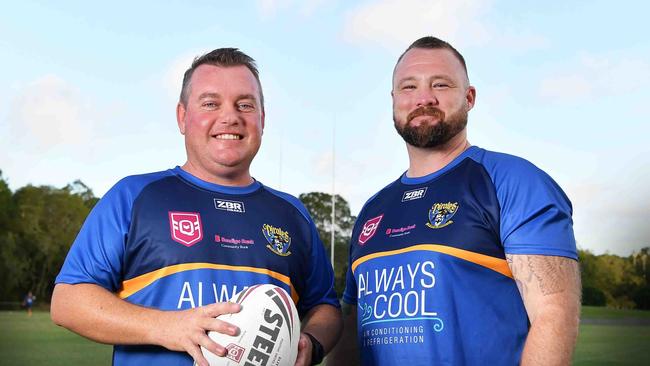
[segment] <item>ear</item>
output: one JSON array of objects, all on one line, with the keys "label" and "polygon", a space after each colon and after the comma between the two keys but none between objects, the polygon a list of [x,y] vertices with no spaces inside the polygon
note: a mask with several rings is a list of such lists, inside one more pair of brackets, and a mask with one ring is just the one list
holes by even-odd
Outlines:
[{"label": "ear", "polygon": [[262,135],[264,130],[265,124],[265,112],[262,112],[261,115],[261,121]]},{"label": "ear", "polygon": [[467,111],[471,110],[475,104],[476,98],[476,88],[470,85],[467,89],[465,98],[466,98]]},{"label": "ear", "polygon": [[186,111],[185,106],[180,101],[177,105],[176,111],[177,123],[181,134],[184,135],[185,133],[185,119]]}]

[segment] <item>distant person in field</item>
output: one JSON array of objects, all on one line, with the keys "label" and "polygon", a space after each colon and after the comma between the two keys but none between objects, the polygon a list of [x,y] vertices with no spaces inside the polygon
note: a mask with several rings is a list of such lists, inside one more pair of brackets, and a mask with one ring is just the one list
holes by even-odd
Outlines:
[{"label": "distant person in field", "polygon": [[23,305],[26,309],[27,311],[28,317],[32,317],[32,309],[36,298],[33,294],[31,290],[30,290],[25,297],[23,301]]},{"label": "distant person in field", "polygon": [[302,322],[297,365],[309,365],[320,362],[338,339],[342,325],[339,305],[334,289],[334,276],[316,228],[306,209],[295,197],[272,189],[252,178],[249,168],[260,147],[265,120],[263,94],[254,60],[237,49],[221,48],[196,58],[185,74],[176,115],[179,129],[185,140],[187,159],[183,165],[164,171],[124,178],[108,191],[91,212],[72,246],[58,277],[52,299],[51,316],[55,323],[98,342],[114,344],[113,365],[154,366],[207,364],[199,346],[222,357],[227,354],[226,345],[213,342],[205,332],[212,331],[233,335],[238,333],[237,326],[214,318],[222,314],[239,312],[239,305],[227,302],[234,294],[255,284],[270,283],[284,288],[296,303]]},{"label": "distant person in field", "polygon": [[559,186],[544,172],[522,158],[486,150],[468,143],[466,127],[469,113],[476,101],[476,88],[470,85],[464,57],[447,42],[433,37],[424,37],[414,42],[399,58],[393,72],[392,94],[394,126],[405,142],[409,160],[408,170],[366,202],[358,216],[352,235],[346,287],[344,294],[344,336],[328,361],[338,366],[354,364],[353,356],[360,355],[362,365],[567,365],[571,362],[578,331],[580,300],[580,283],[570,201]]}]

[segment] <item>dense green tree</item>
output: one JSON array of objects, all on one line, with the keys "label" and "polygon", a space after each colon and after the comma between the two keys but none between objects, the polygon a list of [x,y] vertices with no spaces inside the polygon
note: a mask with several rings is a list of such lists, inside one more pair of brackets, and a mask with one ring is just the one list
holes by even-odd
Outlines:
[{"label": "dense green tree", "polygon": [[26,186],[17,190],[11,197],[10,203],[3,202],[2,183],[0,183],[0,203],[4,216],[8,217],[0,234],[0,258],[2,262],[1,268],[4,278],[0,285],[0,294],[3,299],[18,300],[30,289],[40,299],[49,299],[53,286],[53,281],[61,266],[69,248],[96,199],[89,188],[78,181],[61,189],[45,186]]},{"label": "dense green tree", "polygon": [[[335,289],[340,297],[345,286],[345,278],[348,266],[349,243],[352,229],[355,221],[355,217],[351,215],[348,202],[339,195],[335,195],[335,223],[334,228],[335,240],[334,255]],[[303,193],[299,197],[310,213],[318,229],[320,237],[323,242],[329,258],[331,247],[331,238],[332,222],[331,218],[332,206],[332,195],[320,192]]]}]

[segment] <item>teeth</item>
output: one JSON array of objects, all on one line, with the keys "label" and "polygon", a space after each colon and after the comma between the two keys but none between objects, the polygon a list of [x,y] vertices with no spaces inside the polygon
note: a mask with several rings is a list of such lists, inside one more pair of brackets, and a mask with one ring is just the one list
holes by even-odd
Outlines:
[{"label": "teeth", "polygon": [[239,140],[241,137],[239,135],[231,134],[220,134],[215,136],[217,139],[232,140]]}]

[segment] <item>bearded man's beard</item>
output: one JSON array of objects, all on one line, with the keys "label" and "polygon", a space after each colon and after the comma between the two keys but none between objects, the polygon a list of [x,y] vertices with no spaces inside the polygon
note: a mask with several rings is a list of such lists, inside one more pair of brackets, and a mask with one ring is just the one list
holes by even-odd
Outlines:
[{"label": "bearded man's beard", "polygon": [[[446,117],[444,112],[437,108],[432,106],[422,106],[409,113],[403,126],[400,126],[395,115],[393,116],[395,128],[405,142],[413,146],[421,148],[434,148],[445,144],[449,141],[466,127],[468,112],[462,108]],[[430,116],[439,120],[435,124],[423,123],[418,126],[413,126],[410,122],[415,118],[421,116]]]}]

